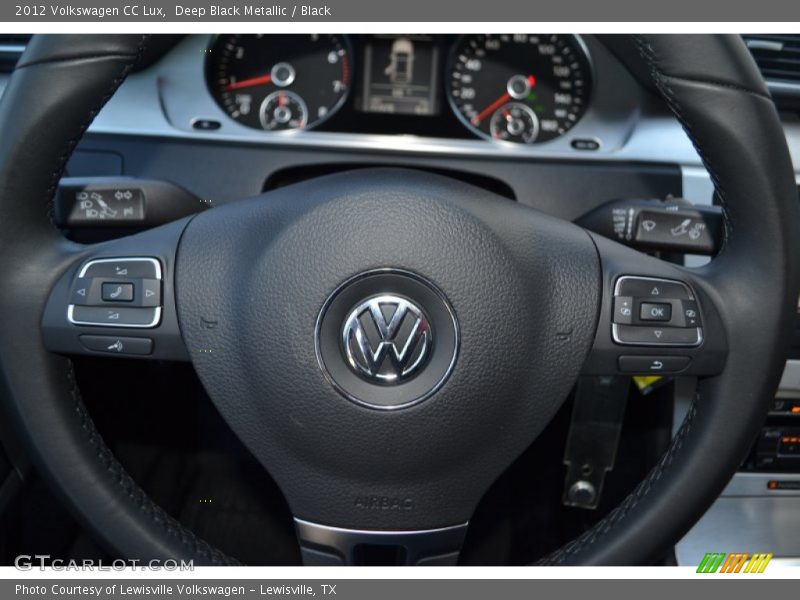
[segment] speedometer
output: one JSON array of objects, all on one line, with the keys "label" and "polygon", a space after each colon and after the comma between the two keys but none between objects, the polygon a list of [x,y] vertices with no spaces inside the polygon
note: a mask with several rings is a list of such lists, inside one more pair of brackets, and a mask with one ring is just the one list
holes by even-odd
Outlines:
[{"label": "speedometer", "polygon": [[569,35],[504,34],[500,35],[471,35],[462,37],[454,47],[449,64],[448,83],[449,100],[459,119],[476,134],[496,140],[528,144],[544,142],[566,134],[582,117],[587,107],[591,86],[591,65],[580,38]]},{"label": "speedometer", "polygon": [[218,37],[211,48],[207,68],[208,84],[213,96],[222,109],[235,120],[248,126],[272,131],[311,128],[332,116],[345,101],[350,87],[351,74],[349,44],[343,35],[315,35],[277,34],[273,35],[231,35]]}]

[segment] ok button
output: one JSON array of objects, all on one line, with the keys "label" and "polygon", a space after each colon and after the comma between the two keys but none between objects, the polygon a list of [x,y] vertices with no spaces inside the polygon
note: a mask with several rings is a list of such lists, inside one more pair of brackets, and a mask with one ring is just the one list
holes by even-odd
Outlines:
[{"label": "ok button", "polygon": [[643,302],[640,306],[640,312],[639,316],[641,321],[654,321],[665,322],[670,321],[672,308],[670,303],[655,303]]}]

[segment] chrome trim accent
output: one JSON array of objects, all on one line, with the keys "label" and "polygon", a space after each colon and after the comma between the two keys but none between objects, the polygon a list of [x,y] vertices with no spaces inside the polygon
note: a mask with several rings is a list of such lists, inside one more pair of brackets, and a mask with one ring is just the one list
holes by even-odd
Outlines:
[{"label": "chrome trim accent", "polygon": [[745,42],[748,48],[752,50],[765,50],[779,52],[783,50],[784,46],[783,42],[775,40],[747,38]]},{"label": "chrome trim accent", "polygon": [[[696,204],[712,204],[715,191],[714,185],[706,169],[702,166],[680,165],[683,191],[683,197],[688,200]],[[795,181],[800,188],[800,165],[798,165],[795,175]]]},{"label": "chrome trim accent", "polygon": [[765,81],[769,90],[773,94],[788,96],[789,95],[796,96],[800,95],[800,82],[796,83],[785,81],[769,79]]},{"label": "chrome trim accent", "polygon": [[26,48],[26,45],[18,44],[0,44],[0,53],[15,54],[22,54]]},{"label": "chrome trim accent", "polygon": [[627,279],[632,279],[668,283],[675,283],[681,285],[687,292],[689,296],[688,299],[693,301],[697,298],[693,295],[693,290],[685,283],[679,280],[674,280],[649,276],[627,275],[623,275],[618,278],[615,284],[614,291],[615,296],[619,294],[621,283]]},{"label": "chrome trim accent", "polygon": [[[338,286],[328,297],[319,312],[315,326],[315,352],[318,365],[327,381],[341,394],[349,400],[363,407],[380,410],[391,411],[407,408],[428,399],[442,387],[449,377],[456,363],[460,348],[460,327],[452,307],[444,293],[434,284],[427,279],[411,271],[395,268],[386,267],[369,270],[351,277]],[[373,275],[391,273],[407,276],[414,279],[430,288],[441,300],[451,320],[454,330],[454,348],[453,355],[445,372],[437,383],[425,394],[409,402],[386,406],[369,403],[349,393],[335,381],[325,365],[320,344],[320,330],[324,316],[331,303],[341,290],[357,280]]]},{"label": "chrome trim accent", "polygon": [[[603,45],[589,35],[584,38],[596,71],[590,105],[584,116],[567,135],[544,143],[532,145],[488,142],[479,138],[469,139],[430,138],[421,136],[297,131],[267,132],[247,127],[233,121],[215,103],[206,85],[203,59],[210,35],[189,35],[158,63],[141,72],[130,75],[92,123],[89,133],[171,138],[206,142],[232,142],[264,146],[313,148],[398,154],[406,153],[485,157],[496,160],[502,158],[568,158],[585,161],[599,160],[683,162],[699,164],[699,158],[676,120],[666,115],[644,118],[641,112],[648,99],[641,88]],[[571,142],[577,138],[593,138],[601,141],[601,148],[595,152],[572,149]],[[213,131],[193,130],[191,124],[194,119],[218,120],[222,127]]]},{"label": "chrome trim accent", "polygon": [[84,277],[90,266],[94,264],[110,263],[119,261],[134,262],[149,262],[154,265],[156,274],[156,279],[162,280],[162,270],[160,262],[157,259],[149,257],[111,257],[113,258],[92,259],[88,260],[81,269],[78,275],[78,278]]},{"label": "chrome trim accent", "polygon": [[[286,87],[292,84],[296,78],[296,73],[294,67],[288,63],[284,62],[274,64],[270,72],[271,77],[274,84],[279,87]],[[280,69],[285,69],[288,73],[285,79],[281,79],[278,74]]]},{"label": "chrome trim accent", "polygon": [[[262,132],[233,123],[212,99],[205,83],[203,57],[210,35],[189,35],[158,63],[140,72],[131,74],[100,112],[89,128],[89,136],[118,135],[134,137],[150,137],[207,143],[233,143],[258,145],[263,147],[334,150],[402,155],[434,155],[499,159],[552,159],[611,162],[636,161],[671,164],[691,168],[703,166],[699,156],[677,120],[655,104],[648,105],[646,96],[603,45],[590,36],[584,37],[598,72],[592,102],[586,116],[576,127],[575,137],[596,139],[602,141],[602,149],[592,152],[576,150],[568,146],[574,137],[532,145],[489,143],[483,140],[433,138],[405,135],[338,133],[313,131],[291,132]],[[800,123],[784,122],[784,128],[796,171],[800,171]],[[211,119],[223,124],[214,132],[192,129],[192,119]],[[167,105],[203,107],[201,110],[176,114]],[[768,82],[770,89],[794,88],[792,84]],[[0,95],[8,82],[8,75],[0,73]],[[187,117],[183,125],[177,122],[182,115]]]},{"label": "chrome trim accent", "polygon": [[[615,343],[626,346],[659,347],[697,347],[703,342],[702,327],[695,328],[697,336],[696,342],[686,343],[639,342],[635,343],[620,341],[618,333],[618,324],[612,322],[612,338]],[[645,280],[649,281],[669,283],[676,283],[682,286],[687,292],[689,296],[689,300],[695,301],[696,299],[691,288],[684,282],[677,280],[666,279],[646,276],[626,275],[618,278],[615,284],[613,296],[618,297],[621,283],[627,279]]]},{"label": "chrome trim accent", "polygon": [[[155,327],[159,324],[161,316],[162,307],[153,307],[154,313],[153,320],[147,324],[118,324],[103,322],[79,321],[74,319],[73,313],[76,305],[68,305],[67,316],[68,320],[72,325],[87,326],[108,327],[120,329],[134,329],[151,328]],[[147,310],[147,308],[143,308],[143,310]]]},{"label": "chrome trim accent", "polygon": [[800,555],[800,540],[796,534],[800,529],[800,497],[771,496],[728,497],[721,496],[674,548],[678,565],[698,565],[706,553],[716,548],[728,551],[758,551],[763,549],[787,561],[795,561]]},{"label": "chrome trim accent", "polygon": [[695,342],[689,342],[685,343],[677,342],[666,343],[658,342],[635,342],[637,343],[620,341],[618,330],[618,324],[613,323],[612,326],[612,336],[615,343],[626,346],[645,347],[695,347],[700,345],[703,341],[703,337],[701,328],[696,328],[697,337]]},{"label": "chrome trim accent", "polygon": [[[162,312],[162,307],[153,307],[154,311],[154,316],[152,321],[147,324],[118,324],[102,322],[79,321],[74,319],[73,313],[76,305],[70,304],[67,309],[67,319],[71,324],[81,326],[88,326],[107,327],[121,329],[137,329],[152,328],[158,325],[160,321]],[[157,259],[149,257],[115,257],[113,258],[90,259],[83,265],[76,278],[84,277],[90,266],[94,264],[116,262],[120,261],[133,262],[149,262],[154,265],[157,280],[163,281],[161,264]]]},{"label": "chrome trim accent", "polygon": [[[434,341],[430,323],[421,308],[409,299],[391,294],[383,294],[364,301],[351,310],[346,318],[342,328],[341,341],[347,363],[355,373],[370,380],[385,384],[400,383],[415,373],[426,361]],[[373,348],[359,317],[364,313],[368,313],[380,337],[377,348]],[[406,339],[400,341],[397,337],[408,314],[416,321]],[[381,310],[382,305],[393,305],[395,309],[388,322]],[[381,373],[381,368],[387,359],[393,368],[390,373]],[[411,361],[416,349],[422,345],[416,360]],[[354,345],[359,352],[354,352]]]},{"label": "chrome trim accent", "polygon": [[769,490],[767,486],[768,481],[773,480],[800,482],[800,473],[778,473],[756,472],[737,472],[723,491],[720,497],[800,497],[800,489],[794,490]]},{"label": "chrome trim accent", "polygon": [[682,192],[682,197],[695,204],[708,205],[712,205],[715,191],[714,185],[706,169],[702,166],[681,166]]},{"label": "chrome trim accent", "polygon": [[397,546],[405,549],[405,565],[417,565],[429,559],[451,556],[453,565],[461,548],[467,531],[468,523],[447,527],[423,530],[363,530],[334,527],[311,522],[294,517],[295,528],[301,547],[312,548],[320,548],[323,552],[334,553],[347,565],[355,565],[357,546],[364,545]]},{"label": "chrome trim accent", "polygon": [[800,398],[800,360],[794,359],[788,359],[786,363],[780,382],[777,393],[777,397],[782,398]]},{"label": "chrome trim accent", "polygon": [[[682,196],[694,204],[707,205],[713,205],[715,190],[714,185],[706,169],[702,166],[681,166],[682,192]],[[699,267],[707,264],[711,261],[711,257],[700,255],[693,255],[689,254],[684,256],[684,265],[688,267]]]}]

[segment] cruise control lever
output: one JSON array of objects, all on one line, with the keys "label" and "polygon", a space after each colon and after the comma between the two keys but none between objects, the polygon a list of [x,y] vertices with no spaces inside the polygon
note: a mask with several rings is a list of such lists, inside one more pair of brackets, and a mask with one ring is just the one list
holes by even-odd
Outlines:
[{"label": "cruise control lever", "polygon": [[577,224],[589,230],[624,244],[638,249],[663,251],[680,254],[713,255],[718,251],[721,240],[722,222],[722,212],[719,206],[696,206],[681,198],[670,197],[666,201],[638,199],[618,200],[606,203],[577,220]]}]

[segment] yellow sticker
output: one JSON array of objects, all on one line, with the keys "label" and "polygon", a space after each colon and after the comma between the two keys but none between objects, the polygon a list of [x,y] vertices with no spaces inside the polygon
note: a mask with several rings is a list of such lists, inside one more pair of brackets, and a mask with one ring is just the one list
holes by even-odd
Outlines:
[{"label": "yellow sticker", "polygon": [[640,392],[645,392],[651,389],[656,384],[664,378],[661,376],[634,376],[633,380]]}]

